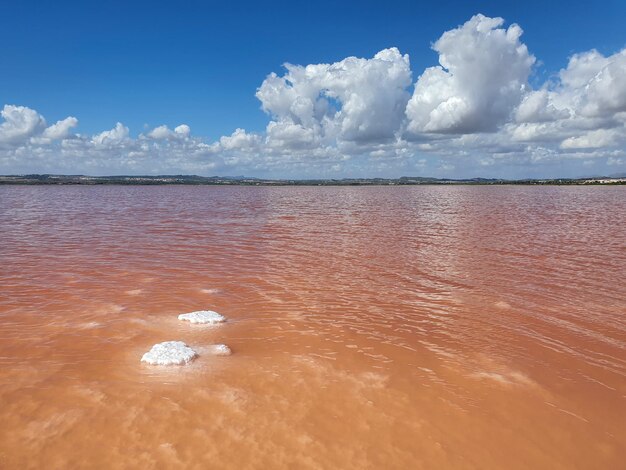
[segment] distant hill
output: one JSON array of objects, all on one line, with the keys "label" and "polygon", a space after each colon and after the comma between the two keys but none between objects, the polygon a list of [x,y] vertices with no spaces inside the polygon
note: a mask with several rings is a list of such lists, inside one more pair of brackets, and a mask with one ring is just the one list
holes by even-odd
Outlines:
[{"label": "distant hill", "polygon": [[230,177],[214,176],[208,177],[193,175],[178,175],[134,176],[128,175],[108,176],[64,175],[40,174],[26,174],[0,176],[0,184],[39,185],[234,185],[257,186],[345,186],[422,185],[589,185],[626,184],[626,175],[606,177],[599,177],[572,179],[563,178],[559,179],[533,179],[511,180],[482,178],[460,179],[446,179],[427,177],[373,178],[315,179],[302,180],[298,179],[268,179],[239,176]]}]

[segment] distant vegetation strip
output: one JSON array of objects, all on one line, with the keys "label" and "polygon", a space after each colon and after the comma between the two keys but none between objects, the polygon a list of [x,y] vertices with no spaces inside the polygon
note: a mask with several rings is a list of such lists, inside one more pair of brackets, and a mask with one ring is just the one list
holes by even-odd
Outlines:
[{"label": "distant vegetation strip", "polygon": [[192,175],[132,176],[94,176],[72,175],[29,174],[31,175],[12,175],[0,176],[0,184],[35,185],[219,185],[226,186],[230,185],[253,186],[370,186],[435,185],[621,185],[626,184],[626,174],[612,177],[596,177],[572,179],[563,178],[555,179],[526,179],[514,180],[481,178],[463,179],[445,179],[426,177],[404,177],[392,179],[380,178],[309,179],[271,179],[240,177],[205,177]]}]

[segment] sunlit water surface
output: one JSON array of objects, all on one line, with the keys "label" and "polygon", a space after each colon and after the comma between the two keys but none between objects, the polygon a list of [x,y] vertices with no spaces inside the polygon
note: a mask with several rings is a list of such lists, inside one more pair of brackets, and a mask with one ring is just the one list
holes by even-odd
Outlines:
[{"label": "sunlit water surface", "polygon": [[[0,187],[0,468],[312,468],[335,469],[390,468],[622,469],[626,458],[626,187],[178,187]],[[191,365],[162,367],[140,363],[141,356],[157,341],[182,340],[201,354]],[[222,326],[201,326],[178,321],[177,314],[204,309],[216,310],[229,318]],[[211,356],[206,349],[219,342],[232,347],[232,357]]]}]

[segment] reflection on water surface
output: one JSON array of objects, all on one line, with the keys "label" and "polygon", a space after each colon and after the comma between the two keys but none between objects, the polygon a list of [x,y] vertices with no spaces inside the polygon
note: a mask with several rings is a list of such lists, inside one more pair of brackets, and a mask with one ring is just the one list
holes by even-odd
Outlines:
[{"label": "reflection on water surface", "polygon": [[[80,187],[0,187],[0,465],[4,468],[85,468],[94,466],[156,468],[616,468],[624,462],[626,406],[626,298],[623,287],[626,270],[626,188],[620,187],[284,187]],[[201,355],[185,367],[153,367],[138,361],[154,343],[181,339]],[[195,325],[176,320],[179,313],[210,309],[224,314],[229,321],[220,325]],[[233,356],[221,357],[208,354],[210,345],[223,343],[232,348]]]}]

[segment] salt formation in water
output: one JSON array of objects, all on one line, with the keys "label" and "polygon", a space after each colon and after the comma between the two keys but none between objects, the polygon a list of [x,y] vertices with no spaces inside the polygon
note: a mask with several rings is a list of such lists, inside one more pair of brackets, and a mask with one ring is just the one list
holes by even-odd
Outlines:
[{"label": "salt formation in water", "polygon": [[189,313],[184,314],[180,314],[178,317],[179,320],[188,321],[191,323],[208,324],[212,324],[224,322],[226,318],[220,314],[213,311],[207,310],[205,311],[197,311]]},{"label": "salt formation in water", "polygon": [[214,345],[210,345],[210,354],[218,356],[228,356],[232,354],[231,350],[227,345],[223,344],[218,344]]},{"label": "salt formation in water", "polygon": [[145,353],[140,361],[155,365],[181,365],[186,364],[193,360],[198,355],[195,351],[189,347],[182,341],[169,341],[160,343],[154,345],[149,352]]},{"label": "salt formation in water", "polygon": [[217,294],[221,292],[220,289],[214,288],[209,289],[203,288],[199,290],[201,291],[200,292],[207,294]]}]

